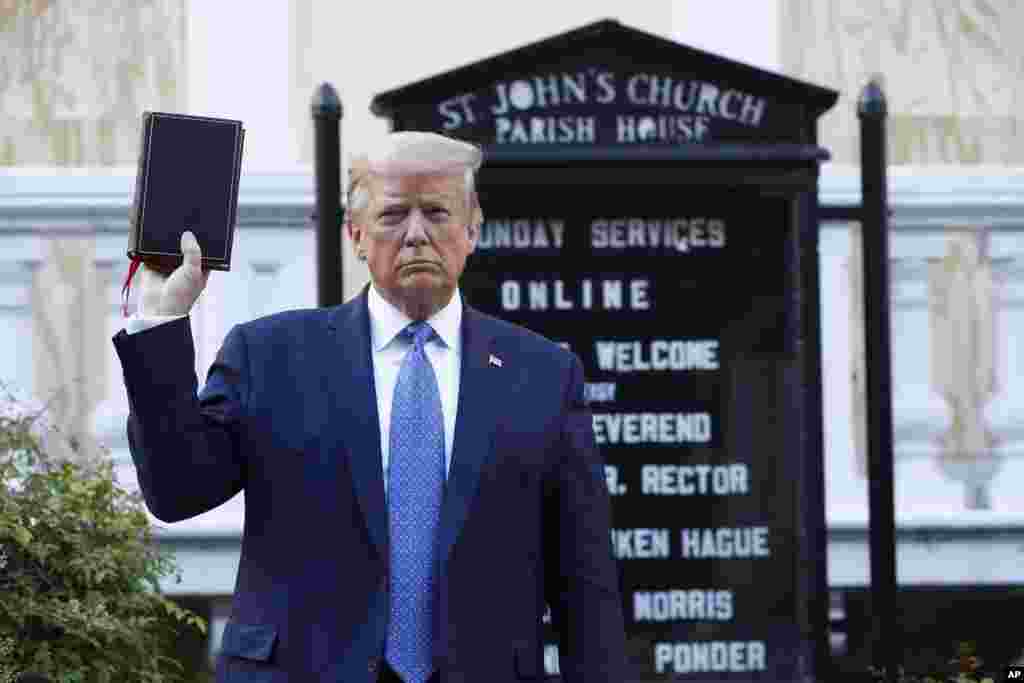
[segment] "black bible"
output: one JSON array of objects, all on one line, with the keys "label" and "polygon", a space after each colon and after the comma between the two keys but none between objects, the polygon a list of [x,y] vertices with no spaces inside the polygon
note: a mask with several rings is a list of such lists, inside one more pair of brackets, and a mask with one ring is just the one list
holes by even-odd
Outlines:
[{"label": "black bible", "polygon": [[169,272],[182,263],[180,236],[186,229],[194,234],[202,250],[202,264],[205,269],[230,271],[231,251],[235,225],[244,136],[242,121],[160,112],[143,112],[139,161],[130,221],[130,240],[127,256],[163,272]]}]

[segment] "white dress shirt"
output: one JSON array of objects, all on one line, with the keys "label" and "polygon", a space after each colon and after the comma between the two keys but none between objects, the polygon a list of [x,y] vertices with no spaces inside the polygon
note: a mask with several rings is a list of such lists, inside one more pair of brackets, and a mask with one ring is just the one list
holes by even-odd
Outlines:
[{"label": "white dress shirt", "polygon": [[125,325],[124,329],[127,334],[133,334],[156,326],[165,322],[169,322],[186,316],[184,315],[148,315],[137,312],[125,320]]},{"label": "white dress shirt", "polygon": [[[388,480],[390,423],[394,391],[402,361],[412,344],[398,335],[412,320],[384,299],[371,284],[368,295],[373,365],[380,430],[385,492]],[[451,301],[427,321],[441,339],[435,338],[426,344],[425,351],[437,378],[444,421],[446,474],[450,469],[458,397],[461,362],[461,322],[463,307],[460,293],[457,288]]]},{"label": "white dress shirt", "polygon": [[[386,493],[388,478],[390,422],[394,390],[402,362],[412,343],[397,336],[412,320],[378,294],[375,286],[368,287],[368,303],[371,333],[372,356],[379,421],[384,484]],[[426,344],[425,350],[433,368],[438,384],[444,421],[446,475],[450,471],[458,398],[461,363],[461,323],[463,308],[460,291],[456,289],[451,301],[427,321],[439,336]],[[160,316],[135,314],[126,320],[125,329],[129,335],[184,316]]]}]

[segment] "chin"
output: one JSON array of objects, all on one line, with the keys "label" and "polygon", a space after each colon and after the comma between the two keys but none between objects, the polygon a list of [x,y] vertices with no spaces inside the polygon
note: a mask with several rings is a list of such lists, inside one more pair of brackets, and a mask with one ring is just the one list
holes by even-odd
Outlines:
[{"label": "chin", "polygon": [[431,278],[432,284],[428,286],[418,277],[419,282],[409,282],[404,288],[404,299],[409,309],[418,313],[417,317],[426,318],[442,308],[449,300],[455,289],[439,278]]}]

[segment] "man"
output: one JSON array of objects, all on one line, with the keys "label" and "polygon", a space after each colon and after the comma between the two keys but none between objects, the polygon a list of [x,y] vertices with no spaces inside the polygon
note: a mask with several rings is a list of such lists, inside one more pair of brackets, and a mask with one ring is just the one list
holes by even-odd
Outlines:
[{"label": "man", "polygon": [[609,541],[609,499],[584,397],[580,360],[539,335],[480,313],[463,304],[457,282],[479,236],[482,215],[472,183],[481,158],[477,147],[430,133],[392,133],[380,147],[353,161],[347,228],[358,257],[368,264],[372,282],[357,298],[334,308],[284,312],[236,326],[229,332],[197,398],[193,347],[186,313],[207,282],[197,242],[188,232],[181,238],[185,263],[167,278],[146,269],[142,279],[142,316],[115,337],[130,402],[128,437],[146,503],[155,516],[168,523],[200,515],[245,490],[245,525],[234,602],[217,668],[217,681],[303,682],[448,681],[491,683],[543,678],[542,614],[547,601],[560,639],[562,678],[568,683],[623,680],[624,630],[617,576]]}]

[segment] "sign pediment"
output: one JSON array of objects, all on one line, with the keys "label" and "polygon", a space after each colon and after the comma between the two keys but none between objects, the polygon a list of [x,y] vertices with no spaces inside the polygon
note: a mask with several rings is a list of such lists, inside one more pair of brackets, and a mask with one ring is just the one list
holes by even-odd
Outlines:
[{"label": "sign pediment", "polygon": [[375,115],[391,118],[395,130],[412,129],[433,130],[486,145],[556,145],[583,146],[773,142],[814,143],[817,118],[834,104],[839,93],[682,45],[610,20],[603,20],[376,96],[370,106]]}]

